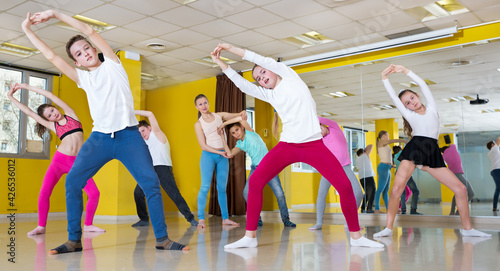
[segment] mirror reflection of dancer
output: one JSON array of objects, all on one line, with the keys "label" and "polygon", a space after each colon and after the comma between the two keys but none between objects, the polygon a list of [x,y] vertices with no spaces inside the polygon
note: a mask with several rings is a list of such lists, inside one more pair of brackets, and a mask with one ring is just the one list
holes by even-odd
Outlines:
[{"label": "mirror reflection of dancer", "polygon": [[[401,197],[400,205],[401,209],[401,214],[406,214],[407,211],[406,204],[410,196],[412,196],[411,206],[410,213],[412,215],[422,215],[421,213],[417,212],[417,208],[419,197],[420,192],[413,178],[410,177],[405,187],[405,189]],[[398,169],[401,162],[398,158],[401,155],[402,149],[400,146],[394,146],[393,149],[394,153],[394,157],[393,159],[396,166],[396,173]]]},{"label": "mirror reflection of dancer", "polygon": [[389,196],[389,192],[391,180],[391,170],[393,166],[392,159],[392,150],[389,144],[398,143],[402,142],[406,143],[407,141],[403,139],[390,139],[388,131],[382,130],[378,133],[377,142],[377,148],[380,161],[379,165],[377,167],[378,178],[378,182],[377,189],[375,195],[375,213],[382,213],[380,210],[380,199],[382,195],[387,211],[388,206]]},{"label": "mirror reflection of dancer", "polygon": [[374,213],[373,206],[375,195],[376,187],[374,177],[375,175],[371,161],[369,156],[374,145],[370,144],[363,149],[361,148],[357,150],[357,157],[355,161],[356,168],[358,169],[358,175],[361,185],[365,191],[365,194],[362,201],[361,208],[361,213]]},{"label": "mirror reflection of dancer", "polygon": [[[465,178],[461,159],[455,144],[451,144],[451,145],[443,147],[439,150],[442,152],[443,158],[446,163],[448,167],[455,175],[467,188],[467,195],[468,201],[471,201],[474,196],[474,191],[470,183]],[[454,195],[452,200],[451,209],[449,215],[459,215],[458,209],[455,212],[456,206],[456,200]]]},{"label": "mirror reflection of dancer", "polygon": [[[446,167],[438,146],[439,127],[439,118],[436,103],[430,90],[424,80],[408,69],[400,65],[391,65],[382,72],[382,77],[384,85],[391,99],[403,116],[405,133],[411,138],[410,142],[406,145],[399,157],[401,163],[397,172],[389,201],[389,206],[387,217],[386,228],[380,232],[374,234],[375,237],[391,236],[395,217],[397,212],[399,200],[406,184],[416,167],[427,172],[440,182],[452,190],[456,196],[457,208],[459,209],[462,225],[461,232],[463,236],[492,237],[490,235],[477,230],[473,229],[470,221],[467,197],[467,189],[447,167]],[[427,106],[422,104],[417,93],[407,89],[400,92],[398,98],[387,76],[393,73],[404,73],[414,81],[420,88],[427,101]]]},{"label": "mirror reflection of dancer", "polygon": [[[183,214],[186,220],[193,226],[197,226],[198,223],[195,219],[190,209],[178,188],[173,174],[172,161],[170,154],[170,145],[166,136],[160,128],[157,119],[151,111],[135,110],[136,115],[147,117],[150,123],[143,120],[138,123],[140,133],[147,145],[153,161],[154,169],[160,181],[160,185],[177,207],[179,211]],[[134,196],[137,212],[140,220],[132,225],[132,227],[143,226],[149,226],[149,216],[147,209],[144,192],[138,184],[134,191]]]},{"label": "mirror reflection of dancer", "polygon": [[[13,84],[7,95],[14,105],[37,122],[36,126],[37,134],[43,138],[43,135],[47,129],[54,132],[60,138],[61,142],[54,155],[45,175],[40,192],[38,202],[38,226],[27,234],[30,235],[45,234],[46,230],[47,219],[50,206],[50,197],[55,186],[63,175],[68,173],[73,165],[77,155],[83,144],[83,131],[82,126],[74,110],[62,100],[51,92],[25,84]],[[94,181],[91,177],[83,189],[88,196],[84,226],[83,232],[103,232],[106,231],[93,225],[93,220],[99,200],[100,194]],[[65,112],[64,116],[55,106],[48,104],[43,104],[39,106],[36,113],[13,97],[13,94],[20,89],[26,89],[39,94],[51,100]]]},{"label": "mirror reflection of dancer", "polygon": [[222,225],[228,225],[239,226],[239,224],[229,219],[226,193],[229,170],[228,154],[225,152],[223,143],[216,129],[222,125],[223,121],[240,116],[247,119],[246,110],[239,113],[232,113],[222,112],[214,113],[210,112],[208,99],[204,94],[198,94],[195,99],[195,105],[198,111],[198,120],[195,124],[195,129],[197,140],[202,150],[200,161],[201,185],[197,200],[198,206],[198,217],[199,221],[198,228],[205,228],[205,213],[207,198],[214,172],[216,170],[216,176],[218,199],[222,217]]},{"label": "mirror reflection of dancer", "polygon": [[[318,117],[320,122],[321,134],[323,138],[323,142],[328,149],[333,153],[341,165],[352,186],[356,202],[357,208],[359,208],[363,199],[363,192],[360,183],[351,168],[351,162],[346,139],[344,133],[335,121],[321,117]],[[322,229],[323,220],[326,204],[326,198],[331,185],[331,184],[326,178],[322,176],[320,182],[317,199],[316,210],[317,219],[316,224],[310,227],[309,230],[318,230]]]},{"label": "mirror reflection of dancer", "polygon": [[487,143],[487,148],[491,151],[487,154],[491,162],[491,174],[495,183],[496,187],[494,194],[493,201],[493,212],[497,212],[498,210],[498,203],[500,192],[500,153],[499,149],[500,143],[500,137],[498,138],[497,138],[495,142],[491,141]]},{"label": "mirror reflection of dancer", "polygon": [[[152,161],[148,149],[137,128],[138,123],[133,111],[133,99],[127,74],[122,64],[108,43],[92,28],[87,24],[65,14],[52,10],[48,10],[33,14],[29,13],[22,24],[23,30],[32,43],[62,72],[86,92],[91,115],[94,122],[93,132],[82,146],[82,150],[78,153],[73,166],[66,178],[66,202],[68,226],[68,241],[56,248],[49,251],[49,254],[57,254],[82,251],[81,234],[81,218],[83,210],[82,188],[86,185],[88,179],[97,173],[102,166],[114,159],[121,161],[141,187],[146,195],[152,223],[156,238],[156,249],[167,250],[189,250],[189,248],[169,239],[166,226],[161,192],[158,177],[154,171]],[[97,50],[87,39],[80,35],[72,37],[66,45],[67,54],[74,62],[77,67],[86,67],[88,71],[75,68],[58,55],[32,31],[31,26],[49,21],[53,17],[71,26],[88,37],[100,49],[106,61],[102,62],[98,59]]]},{"label": "mirror reflection of dancer", "polygon": [[[296,162],[304,162],[312,166],[330,181],[340,195],[341,207],[350,231],[350,245],[357,246],[382,247],[383,245],[363,237],[360,232],[356,203],[352,187],[339,162],[322,141],[320,125],[316,113],[316,105],[307,86],[294,70],[270,58],[265,58],[248,50],[238,48],[228,44],[219,44],[211,54],[213,59],[228,77],[239,89],[248,94],[271,104],[282,119],[283,127],[279,143],[267,153],[249,180],[249,188],[246,232],[244,237],[236,242],[225,246],[225,248],[257,247],[256,233],[259,215],[262,208],[264,186],[275,176],[287,166]],[[228,51],[256,64],[252,72],[253,77],[260,86],[256,86],[239,75],[223,61],[219,58],[222,51]]]},{"label": "mirror reflection of dancer", "polygon": [[[258,166],[260,162],[268,152],[267,147],[260,136],[253,130],[248,122],[240,117],[237,117],[224,122],[218,130],[226,150],[226,154],[231,157],[236,155],[242,151],[246,152],[250,156],[252,163],[250,172],[245,186],[243,191],[243,195],[246,202],[248,198],[249,179]],[[278,204],[282,221],[285,227],[296,227],[296,224],[290,221],[285,195],[278,175],[276,175],[268,184],[276,197]],[[223,127],[227,127],[230,134],[238,140],[234,148],[230,149],[225,139]],[[259,218],[259,226],[263,225],[261,218]]]}]

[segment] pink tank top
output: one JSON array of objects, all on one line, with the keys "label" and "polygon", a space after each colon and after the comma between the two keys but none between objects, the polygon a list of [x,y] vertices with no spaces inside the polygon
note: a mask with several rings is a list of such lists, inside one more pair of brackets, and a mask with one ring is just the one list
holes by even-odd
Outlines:
[{"label": "pink tank top", "polygon": [[62,140],[63,140],[63,138],[70,134],[77,132],[83,132],[82,125],[80,122],[67,115],[64,115],[67,121],[65,125],[60,125],[56,122],[54,123],[57,136]]},{"label": "pink tank top", "polygon": [[217,132],[217,127],[221,126],[223,122],[222,123],[222,118],[218,115],[214,113],[211,114],[215,117],[215,120],[209,123],[205,122],[202,117],[199,118],[200,124],[201,122],[202,129],[206,139],[206,144],[211,147],[215,149],[221,150],[224,149],[223,143],[221,139],[219,134]]}]

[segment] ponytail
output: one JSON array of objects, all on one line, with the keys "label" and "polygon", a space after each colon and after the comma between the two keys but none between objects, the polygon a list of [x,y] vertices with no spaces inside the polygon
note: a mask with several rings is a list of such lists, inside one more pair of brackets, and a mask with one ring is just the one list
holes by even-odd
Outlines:
[{"label": "ponytail", "polygon": [[404,127],[403,126],[404,130],[404,133],[411,139],[412,137],[412,133],[413,131],[411,126],[407,120],[403,117],[404,125],[403,123]]},{"label": "ponytail", "polygon": [[279,140],[279,117],[276,111],[274,111],[274,114],[272,126],[272,133],[276,140]]},{"label": "ponytail", "polygon": [[[203,94],[200,94],[196,96],[194,102],[196,106],[196,104],[197,100],[203,98],[207,99],[208,102],[208,98]],[[201,116],[201,113],[198,109],[198,120]]]}]

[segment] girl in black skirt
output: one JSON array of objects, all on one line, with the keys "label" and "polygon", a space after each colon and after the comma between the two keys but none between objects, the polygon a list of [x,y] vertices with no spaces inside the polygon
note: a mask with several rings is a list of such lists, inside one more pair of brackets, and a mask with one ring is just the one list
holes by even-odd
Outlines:
[{"label": "girl in black skirt", "polygon": [[[398,208],[399,201],[407,181],[410,178],[416,167],[428,173],[455,193],[457,206],[460,214],[462,225],[461,232],[463,236],[490,237],[492,235],[473,229],[470,221],[466,187],[457,178],[446,166],[443,159],[438,146],[439,128],[439,118],[435,101],[429,89],[424,80],[408,69],[400,65],[391,65],[382,72],[382,77],[384,85],[391,99],[403,116],[404,124],[404,131],[411,139],[402,152],[398,159],[402,161],[396,174],[395,180],[389,200],[386,227],[383,231],[374,234],[375,237],[391,236],[393,225]],[[411,90],[407,89],[401,91],[397,97],[387,77],[389,74],[401,72],[405,74],[417,83],[427,101],[426,105],[422,104],[417,93]]]}]

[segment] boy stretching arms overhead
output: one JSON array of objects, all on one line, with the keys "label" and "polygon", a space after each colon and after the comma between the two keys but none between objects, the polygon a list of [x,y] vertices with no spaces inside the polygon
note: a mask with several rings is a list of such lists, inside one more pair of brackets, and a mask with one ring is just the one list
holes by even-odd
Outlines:
[{"label": "boy stretching arms overhead", "polygon": [[[54,10],[49,10],[33,14],[29,13],[22,24],[23,30],[32,43],[63,73],[75,82],[81,88],[85,90],[94,127],[91,134],[83,146],[66,178],[66,200],[69,240],[57,248],[50,250],[49,254],[55,254],[82,251],[81,236],[81,218],[83,210],[82,190],[88,179],[97,173],[100,168],[113,159],[121,161],[133,176],[145,193],[156,240],[156,249],[181,250],[186,250],[190,248],[172,241],[168,237],[163,208],[163,204],[158,177],[153,168],[153,164],[148,149],[137,128],[138,123],[134,114],[133,99],[127,75],[119,59],[105,40],[88,25],[78,20]],[[103,54],[105,61],[101,62],[98,58],[96,49],[82,35],[73,36],[66,45],[66,51],[77,67],[85,67],[88,71],[74,68],[55,52],[31,30],[31,25],[47,22],[53,18],[57,19],[72,26],[90,39]]]}]

